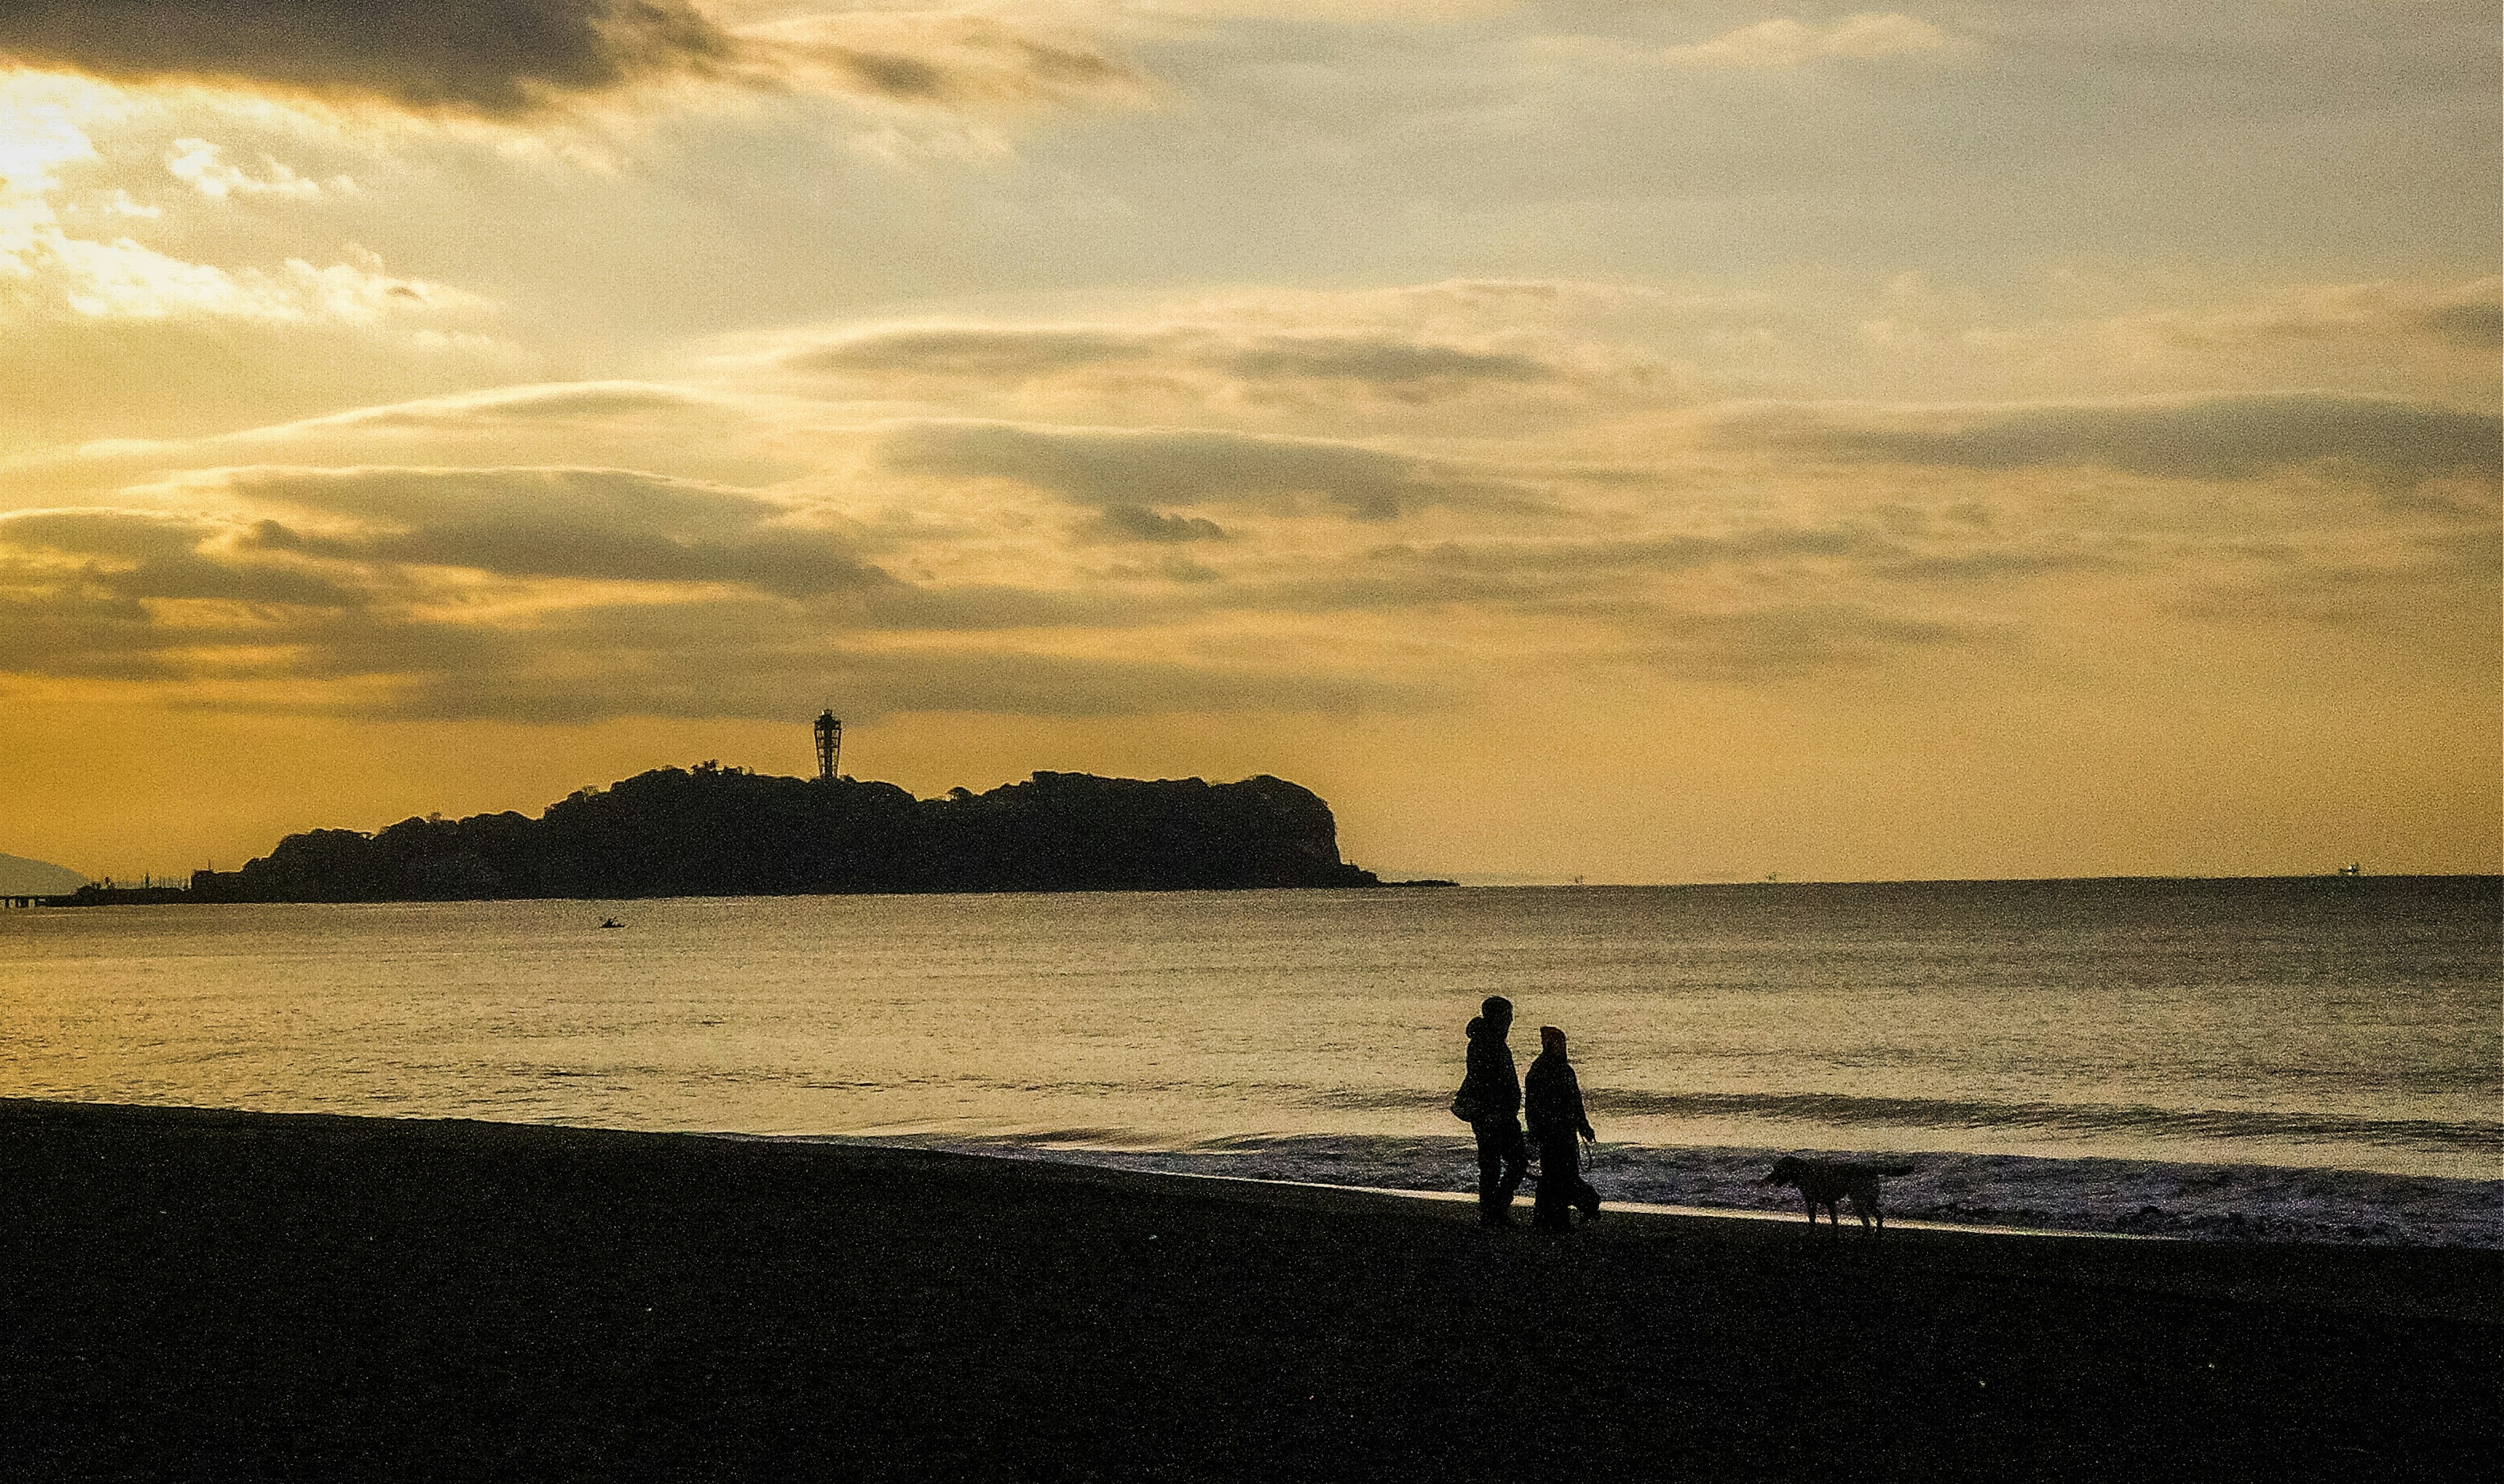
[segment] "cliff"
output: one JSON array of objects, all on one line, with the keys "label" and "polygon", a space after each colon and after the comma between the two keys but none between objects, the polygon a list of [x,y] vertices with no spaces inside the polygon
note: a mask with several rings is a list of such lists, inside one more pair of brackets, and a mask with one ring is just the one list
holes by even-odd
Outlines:
[{"label": "cliff", "polygon": [[196,874],[191,898],[205,901],[359,901],[943,891],[1021,891],[1374,885],[1374,875],[1339,861],[1331,810],[1306,788],[1267,776],[1216,786],[1195,779],[1147,781],[1047,773],[978,795],[962,789],[922,801],[890,784],[845,779],[828,782],[758,775],[707,763],[693,770],[666,769],[570,796],[535,819],[516,812],[405,820],[372,835],[333,828],[294,835],[237,872]]}]

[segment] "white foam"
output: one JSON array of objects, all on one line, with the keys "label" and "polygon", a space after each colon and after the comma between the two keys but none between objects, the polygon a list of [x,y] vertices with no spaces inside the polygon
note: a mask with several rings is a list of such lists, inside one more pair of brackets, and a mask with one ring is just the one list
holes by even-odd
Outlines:
[{"label": "white foam", "polygon": [[[2504,1183],[2315,1168],[1964,1154],[1808,1151],[1832,1157],[1911,1163],[1914,1171],[1884,1182],[1889,1225],[1962,1230],[2283,1242],[2504,1248]],[[1459,1197],[1475,1190],[1475,1157],[1467,1138],[1295,1137],[1235,1139],[1179,1149],[1122,1147],[1092,1129],[1087,1134],[979,1138],[923,1135],[864,1141],[1169,1173]],[[1613,1207],[1683,1214],[1799,1219],[1795,1192],[1761,1182],[1780,1151],[1749,1148],[1662,1148],[1603,1144],[1592,1147],[1584,1172]]]}]

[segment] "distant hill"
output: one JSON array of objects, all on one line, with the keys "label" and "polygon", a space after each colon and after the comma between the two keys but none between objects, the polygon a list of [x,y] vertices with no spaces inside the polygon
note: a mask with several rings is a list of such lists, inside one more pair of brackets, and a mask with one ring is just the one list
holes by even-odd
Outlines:
[{"label": "distant hill", "polygon": [[977,795],[963,789],[924,801],[885,782],[804,780],[709,765],[652,771],[603,789],[582,789],[533,819],[514,811],[461,819],[410,818],[372,835],[332,828],[293,835],[238,871],[194,875],[191,901],[392,901],[548,897],[609,898],[861,892],[1138,890],[1377,885],[1375,875],[1339,861],[1331,809],[1309,790],[1268,775],[1216,786],[1196,778],[1148,781],[1049,772]]},{"label": "distant hill", "polygon": [[0,854],[0,895],[49,895],[69,893],[86,883],[87,878],[75,871],[48,862]]}]

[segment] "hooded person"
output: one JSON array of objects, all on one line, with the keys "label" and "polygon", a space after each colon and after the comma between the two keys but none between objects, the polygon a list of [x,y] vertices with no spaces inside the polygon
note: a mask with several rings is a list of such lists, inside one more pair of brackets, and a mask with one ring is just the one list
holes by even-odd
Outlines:
[{"label": "hooded person", "polygon": [[1517,1117],[1522,1095],[1513,1053],[1507,1041],[1513,1014],[1510,1000],[1492,995],[1483,1002],[1481,1015],[1468,1023],[1467,1076],[1453,1103],[1453,1111],[1470,1122],[1477,1140],[1481,1223],[1494,1226],[1510,1225],[1512,1200],[1524,1175],[1527,1152]]},{"label": "hooded person", "polygon": [[1570,1208],[1581,1207],[1586,1223],[1599,1215],[1599,1195],[1580,1175],[1581,1142],[1596,1138],[1585,1113],[1576,1074],[1567,1057],[1565,1032],[1554,1026],[1541,1027],[1542,1053],[1535,1058],[1524,1083],[1529,1139],[1536,1146],[1541,1168],[1532,1223],[1538,1229],[1555,1231],[1571,1229]]}]

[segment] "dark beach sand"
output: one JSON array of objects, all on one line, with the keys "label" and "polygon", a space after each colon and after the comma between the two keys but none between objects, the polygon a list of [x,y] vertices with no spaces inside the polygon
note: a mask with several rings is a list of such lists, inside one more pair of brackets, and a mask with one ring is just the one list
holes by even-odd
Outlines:
[{"label": "dark beach sand", "polygon": [[1790,1476],[2364,1479],[2484,1473],[2496,1458],[2504,1258],[2486,1252],[2163,1244],[1900,1231],[1878,1243],[1810,1238],[1803,1225],[1619,1215],[1566,1240],[1478,1230],[1468,1206],[883,1150],[498,1125],[0,1102],[0,1478],[48,1479],[1114,1479],[1146,1478],[1626,1479]]}]

